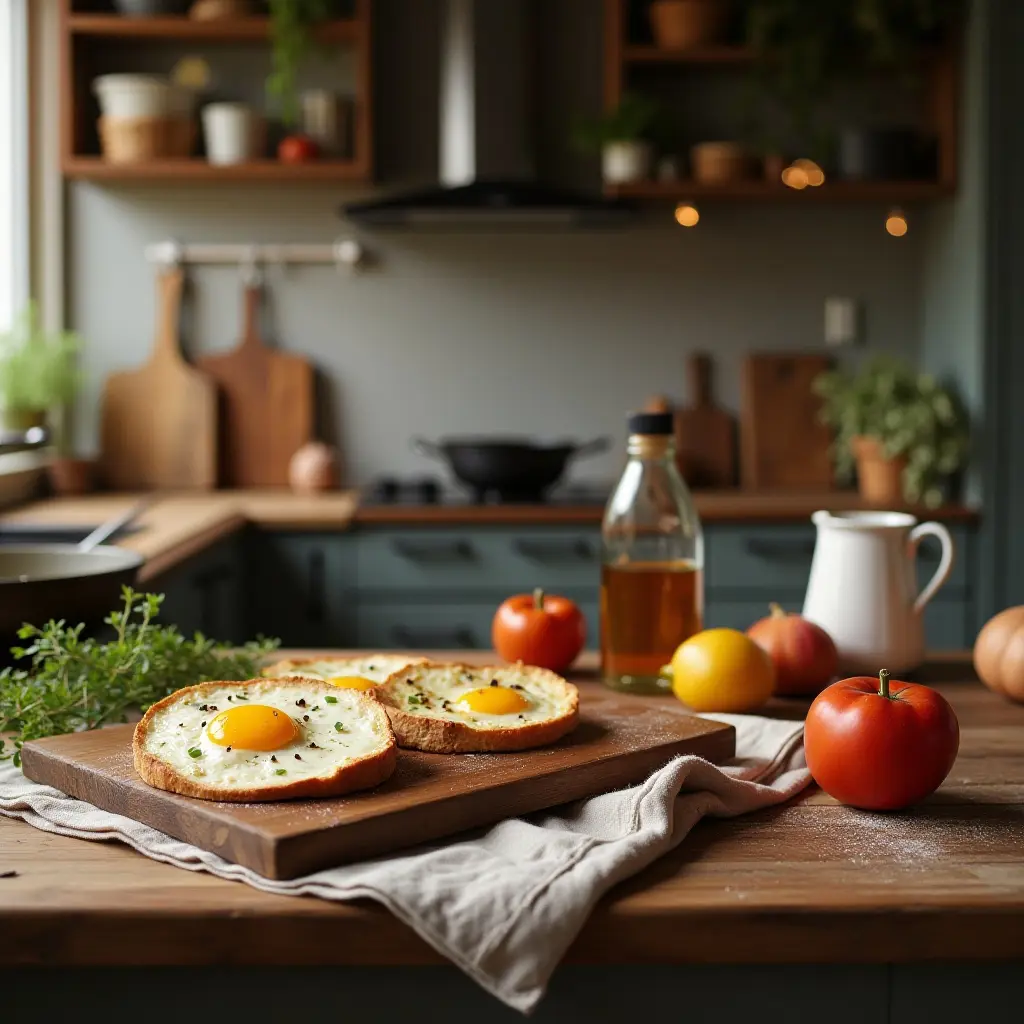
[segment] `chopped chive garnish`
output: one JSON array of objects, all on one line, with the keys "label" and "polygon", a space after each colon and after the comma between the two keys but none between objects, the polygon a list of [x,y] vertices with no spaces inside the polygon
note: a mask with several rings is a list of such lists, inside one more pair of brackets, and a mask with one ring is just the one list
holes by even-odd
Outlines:
[{"label": "chopped chive garnish", "polygon": [[202,754],[202,750],[197,747],[192,747],[188,751],[189,756],[193,758],[199,758]]},{"label": "chopped chive garnish", "polygon": [[281,776],[286,774],[286,769],[280,768],[275,771],[275,775]]},{"label": "chopped chive garnish", "polygon": [[346,731],[345,726],[340,722],[336,722],[334,725],[335,730],[340,733]]},{"label": "chopped chive garnish", "polygon": [[330,695],[326,695],[325,698],[326,703],[332,704],[336,704],[338,702],[338,698]]}]

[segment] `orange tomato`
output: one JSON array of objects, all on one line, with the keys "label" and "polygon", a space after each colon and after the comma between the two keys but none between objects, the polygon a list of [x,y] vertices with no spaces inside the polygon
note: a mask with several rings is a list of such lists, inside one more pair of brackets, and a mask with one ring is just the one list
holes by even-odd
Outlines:
[{"label": "orange tomato", "polygon": [[586,638],[586,621],[578,606],[568,598],[546,594],[539,588],[531,594],[516,595],[507,599],[498,608],[492,624],[492,641],[497,652],[506,661],[513,662],[517,661],[561,672],[569,667],[583,648]]}]

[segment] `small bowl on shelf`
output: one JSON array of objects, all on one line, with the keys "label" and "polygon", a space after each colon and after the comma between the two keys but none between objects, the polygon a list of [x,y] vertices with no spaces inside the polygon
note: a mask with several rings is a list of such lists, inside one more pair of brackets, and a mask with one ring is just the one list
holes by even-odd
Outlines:
[{"label": "small bowl on shelf", "polygon": [[654,0],[649,9],[652,31],[657,48],[668,50],[686,50],[720,41],[725,29],[728,13],[728,6],[720,0]]}]

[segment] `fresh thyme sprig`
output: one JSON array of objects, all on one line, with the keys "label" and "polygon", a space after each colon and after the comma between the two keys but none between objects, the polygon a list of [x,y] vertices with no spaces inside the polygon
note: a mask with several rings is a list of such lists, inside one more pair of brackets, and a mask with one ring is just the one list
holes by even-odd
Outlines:
[{"label": "fresh thyme sprig", "polygon": [[6,743],[0,738],[0,760],[11,759],[19,765],[22,743],[38,738],[90,729],[126,720],[129,710],[143,709],[182,687],[208,679],[241,680],[258,676],[264,657],[279,645],[279,641],[261,638],[238,648],[212,640],[197,632],[191,639],[182,635],[176,627],[156,624],[163,595],[138,593],[125,586],[122,607],[103,620],[114,630],[114,639],[104,640],[82,636],[83,625],[68,627],[64,620],[52,621],[41,627],[23,625],[17,636],[28,644],[11,649],[16,660],[28,660],[28,667],[9,667],[0,672],[0,733],[14,734]]}]

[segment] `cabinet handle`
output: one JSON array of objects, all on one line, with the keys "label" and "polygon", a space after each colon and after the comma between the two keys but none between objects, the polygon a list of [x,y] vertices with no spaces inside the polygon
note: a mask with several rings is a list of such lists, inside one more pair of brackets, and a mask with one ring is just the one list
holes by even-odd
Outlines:
[{"label": "cabinet handle", "polygon": [[473,560],[474,554],[472,546],[466,541],[423,542],[417,543],[405,540],[395,540],[391,545],[396,554],[411,561],[426,563],[447,563]]},{"label": "cabinet handle", "polygon": [[312,623],[322,623],[325,619],[326,596],[325,591],[325,558],[322,550],[314,550],[309,553],[308,560],[308,581],[306,597],[306,620]]},{"label": "cabinet handle", "polygon": [[588,541],[581,538],[573,541],[544,541],[516,540],[513,545],[516,552],[532,561],[543,563],[559,563],[584,561],[591,562],[596,559],[596,551]]},{"label": "cabinet handle", "polygon": [[815,543],[814,539],[782,540],[771,540],[756,538],[750,538],[745,541],[745,548],[748,553],[756,557],[770,560],[781,561],[803,560],[813,556]]},{"label": "cabinet handle", "polygon": [[466,626],[414,629],[404,626],[395,626],[391,632],[398,645],[417,648],[456,648],[471,649],[477,646],[473,630]]}]

